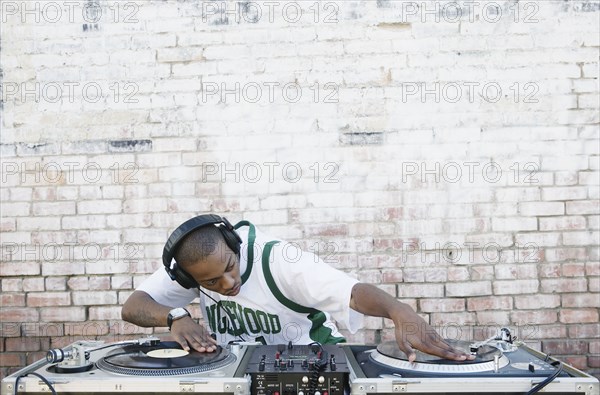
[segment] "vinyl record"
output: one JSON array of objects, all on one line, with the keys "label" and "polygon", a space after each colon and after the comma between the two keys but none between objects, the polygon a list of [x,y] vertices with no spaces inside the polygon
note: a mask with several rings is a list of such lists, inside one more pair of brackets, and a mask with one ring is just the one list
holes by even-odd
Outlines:
[{"label": "vinyl record", "polygon": [[[502,352],[494,346],[485,345],[478,348],[475,359],[463,361],[454,361],[427,354],[423,352],[416,350],[417,357],[415,362],[434,364],[474,364],[493,361],[495,356],[502,357]],[[400,350],[396,341],[388,341],[377,346],[377,352],[385,356],[396,359],[407,361],[408,358],[404,352]],[[473,343],[471,342],[452,340],[446,340],[451,346],[468,354],[470,353],[469,346]]]},{"label": "vinyl record", "polygon": [[177,342],[162,342],[154,346],[129,345],[112,350],[96,364],[103,370],[121,374],[136,375],[173,375],[194,373],[216,369],[232,363],[237,358],[227,350],[219,346],[215,352],[200,353],[196,351],[184,352]]}]

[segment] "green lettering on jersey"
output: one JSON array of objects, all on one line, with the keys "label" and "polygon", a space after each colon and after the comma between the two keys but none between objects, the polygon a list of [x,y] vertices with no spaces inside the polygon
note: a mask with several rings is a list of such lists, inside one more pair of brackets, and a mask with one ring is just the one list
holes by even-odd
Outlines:
[{"label": "green lettering on jersey", "polygon": [[261,310],[256,310],[242,306],[233,301],[218,301],[217,303],[206,307],[206,311],[207,321],[212,331],[222,334],[227,333],[234,336],[238,336],[243,334],[254,335],[261,333],[268,334],[276,334],[281,332],[281,325],[279,316],[275,314],[270,314]]}]

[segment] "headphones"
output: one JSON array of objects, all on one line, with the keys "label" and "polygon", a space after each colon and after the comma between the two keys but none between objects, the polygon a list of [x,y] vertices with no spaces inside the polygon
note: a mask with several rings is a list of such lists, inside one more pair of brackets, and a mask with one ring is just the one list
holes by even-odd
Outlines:
[{"label": "headphones", "polygon": [[221,233],[227,245],[236,255],[240,256],[240,247],[242,240],[239,235],[235,232],[234,228],[226,218],[211,214],[205,214],[189,219],[172,232],[165,245],[163,251],[162,258],[165,269],[171,279],[178,282],[181,286],[187,289],[200,287],[193,277],[186,272],[175,262],[171,264],[174,259],[175,252],[183,239],[188,235],[198,229],[206,226],[213,225],[217,227]]}]

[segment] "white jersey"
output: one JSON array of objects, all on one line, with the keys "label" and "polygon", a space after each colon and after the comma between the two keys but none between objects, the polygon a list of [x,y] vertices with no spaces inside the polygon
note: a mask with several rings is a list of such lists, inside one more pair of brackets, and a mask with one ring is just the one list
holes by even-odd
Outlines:
[{"label": "white jersey", "polygon": [[353,334],[361,326],[362,314],[350,309],[351,290],[358,281],[346,274],[325,264],[314,254],[304,251],[292,243],[274,240],[260,232],[250,222],[242,221],[235,226],[243,242],[241,247],[240,266],[242,285],[237,296],[228,296],[205,290],[214,300],[204,296],[196,289],[185,289],[171,279],[162,267],[136,289],[146,292],[158,303],[173,307],[184,307],[199,296],[204,318],[220,343],[225,344],[232,340],[260,341],[269,344],[285,344],[289,343],[306,344],[317,341],[326,345],[345,341],[331,318],[343,323]]}]

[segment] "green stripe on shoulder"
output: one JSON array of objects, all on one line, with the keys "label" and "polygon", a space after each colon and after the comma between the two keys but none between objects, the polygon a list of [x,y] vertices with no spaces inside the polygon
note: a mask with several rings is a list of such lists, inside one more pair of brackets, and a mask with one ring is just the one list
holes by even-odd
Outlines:
[{"label": "green stripe on shoulder", "polygon": [[243,226],[249,226],[248,240],[247,259],[247,266],[245,272],[241,276],[242,284],[244,284],[248,279],[251,273],[254,261],[254,245],[256,237],[256,231],[254,225],[248,221],[239,221],[234,227],[234,231]]},{"label": "green stripe on shoulder", "polygon": [[279,243],[281,241],[271,241],[266,244],[263,252],[262,261],[263,270],[266,281],[271,291],[279,302],[295,312],[309,314],[318,312],[318,310],[300,305],[290,300],[280,291],[275,282],[270,267],[269,260],[273,246]]}]

